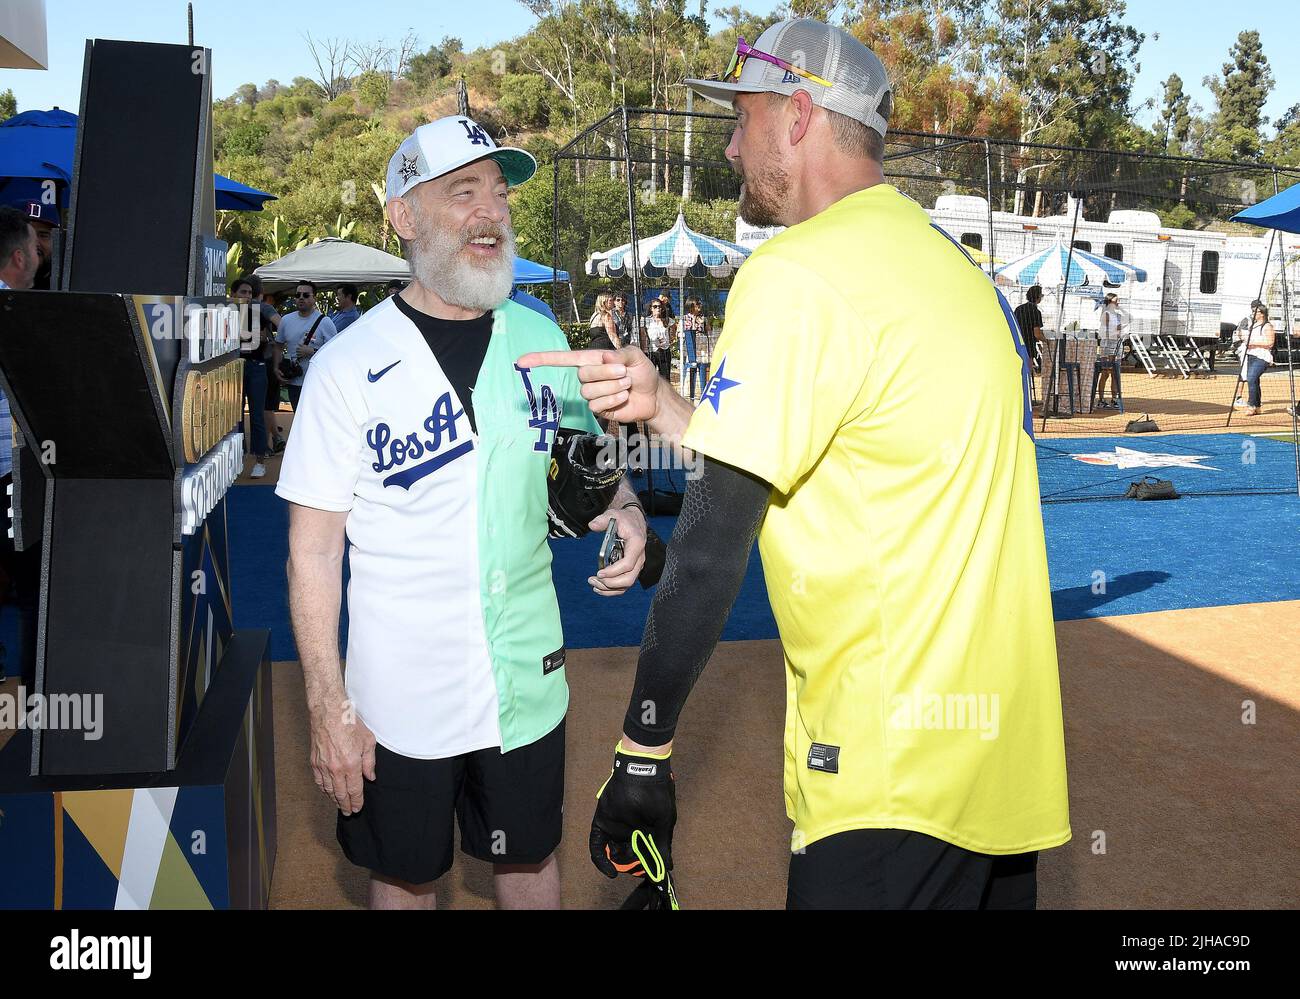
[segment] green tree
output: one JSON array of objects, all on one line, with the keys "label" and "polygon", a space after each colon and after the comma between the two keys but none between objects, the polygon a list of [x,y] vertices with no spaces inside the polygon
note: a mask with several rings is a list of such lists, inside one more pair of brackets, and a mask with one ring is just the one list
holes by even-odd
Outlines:
[{"label": "green tree", "polygon": [[[1122,21],[1126,11],[1125,0],[994,0],[994,15],[987,30],[987,51],[995,66],[1017,90],[1021,108],[1018,134],[1021,140],[1064,145],[1095,145],[1104,142],[1115,121],[1127,115],[1136,57],[1144,36]],[[1022,212],[1025,185],[1047,179],[1060,161],[1049,153],[1018,166],[1016,212]],[[1033,214],[1038,214],[1042,206],[1041,190],[1034,198]]]},{"label": "green tree", "polygon": [[254,156],[261,155],[266,140],[270,132],[269,126],[261,122],[251,120],[242,122],[223,130],[217,144],[217,152],[219,156]]},{"label": "green tree", "polygon": [[383,72],[372,70],[364,73],[359,76],[355,84],[358,97],[365,106],[375,110],[382,110],[388,103],[391,85],[391,79]]},{"label": "green tree", "polygon": [[405,76],[417,90],[425,91],[436,81],[448,75],[451,71],[453,57],[461,52],[463,48],[461,40],[445,36],[439,44],[431,46],[426,52],[415,55],[409,60]]},{"label": "green tree", "polygon": [[1190,97],[1184,91],[1182,78],[1174,72],[1164,81],[1163,101],[1157,128],[1161,147],[1173,153],[1182,153],[1187,144],[1191,129]]},{"label": "green tree", "polygon": [[1229,52],[1230,61],[1223,64],[1221,77],[1206,76],[1204,83],[1216,98],[1217,109],[1212,118],[1212,129],[1215,136],[1210,148],[1211,155],[1227,158],[1257,158],[1263,144],[1261,129],[1268,121],[1263,115],[1263,107],[1273,87],[1274,79],[1257,31],[1242,31]]},{"label": "green tree", "polygon": [[1281,116],[1276,123],[1276,133],[1266,150],[1266,158],[1277,164],[1295,167],[1300,167],[1300,103],[1294,105]]},{"label": "green tree", "polygon": [[550,111],[549,103],[551,88],[542,76],[535,74],[509,74],[501,79],[501,95],[498,106],[505,122],[513,128],[533,128],[544,127],[548,124]]},{"label": "green tree", "polygon": [[15,95],[13,93],[12,89],[7,89],[2,93],[0,93],[0,121],[7,120],[15,116],[18,112],[18,107]]}]

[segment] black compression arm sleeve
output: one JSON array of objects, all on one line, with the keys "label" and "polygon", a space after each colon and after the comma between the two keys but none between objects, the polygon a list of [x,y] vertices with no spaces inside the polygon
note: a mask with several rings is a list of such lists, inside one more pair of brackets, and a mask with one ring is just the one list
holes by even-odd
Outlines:
[{"label": "black compression arm sleeve", "polygon": [[643,637],[633,691],[624,724],[625,734],[642,745],[659,746],[671,740],[683,705],[714,650],[742,582],[753,544],[767,507],[771,488],[766,482],[736,468],[702,457],[702,474],[688,484],[680,514],[668,548],[664,572],[652,602]]}]

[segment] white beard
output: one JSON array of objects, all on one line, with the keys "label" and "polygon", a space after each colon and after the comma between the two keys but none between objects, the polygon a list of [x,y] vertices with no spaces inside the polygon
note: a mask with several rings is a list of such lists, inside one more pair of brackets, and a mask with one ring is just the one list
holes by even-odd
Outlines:
[{"label": "white beard", "polygon": [[465,245],[461,234],[438,228],[423,228],[423,219],[416,219],[422,230],[413,248],[410,264],[414,278],[448,304],[462,308],[489,311],[501,305],[508,298],[513,286],[513,266],[516,249],[515,235],[509,226],[503,225],[498,228],[498,245],[503,251],[498,262],[479,263],[460,255]]}]

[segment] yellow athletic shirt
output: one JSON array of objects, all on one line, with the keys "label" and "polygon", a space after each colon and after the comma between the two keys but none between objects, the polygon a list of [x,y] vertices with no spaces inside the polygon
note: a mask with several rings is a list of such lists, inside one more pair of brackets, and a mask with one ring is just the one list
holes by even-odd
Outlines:
[{"label": "yellow athletic shirt", "polygon": [[766,479],[775,491],[758,539],[768,590],[783,644],[787,676],[784,789],[795,849],[840,831],[864,828],[908,828],[984,854],[1010,854],[1056,846],[1070,839],[1059,679],[1029,403],[1027,359],[1010,310],[986,274],[907,197],[883,183],[853,194],[762,244],[740,268],[728,300],[712,378],[683,438],[687,447]]}]

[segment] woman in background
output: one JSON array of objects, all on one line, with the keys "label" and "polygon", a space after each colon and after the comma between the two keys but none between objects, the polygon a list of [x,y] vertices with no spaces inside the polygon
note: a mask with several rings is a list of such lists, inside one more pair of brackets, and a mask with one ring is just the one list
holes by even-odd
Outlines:
[{"label": "woman in background", "polygon": [[645,322],[645,331],[649,349],[648,357],[664,379],[671,381],[671,344],[676,332],[676,322],[666,316],[667,310],[661,299],[654,299],[649,304],[650,315]]},{"label": "woman in background", "polygon": [[249,411],[250,432],[246,440],[246,450],[254,456],[254,463],[250,472],[250,478],[263,478],[266,474],[265,461],[270,449],[264,414],[268,375],[266,359],[267,338],[261,320],[260,301],[256,301],[254,283],[246,277],[235,281],[231,287],[231,299],[240,306],[241,329],[240,334],[240,356],[243,361],[243,399]]},{"label": "woman in background", "polygon": [[595,310],[590,320],[591,340],[590,345],[592,349],[619,350],[623,345],[613,307],[614,296],[609,293],[600,293],[596,299]]},{"label": "woman in background", "polygon": [[[1097,361],[1098,366],[1097,401],[1098,408],[1118,408],[1117,385],[1112,379],[1113,371],[1111,364],[1120,351],[1127,328],[1127,317],[1120,308],[1117,294],[1113,292],[1106,294],[1100,319],[1099,336],[1100,343]],[[1110,399],[1109,404],[1104,400],[1107,383],[1110,383]]]},{"label": "woman in background", "polygon": [[[1265,305],[1259,304],[1253,313],[1249,327],[1238,331],[1238,338],[1241,342],[1242,359],[1241,378],[1247,385],[1248,397],[1242,411],[1245,416],[1258,415],[1262,401],[1260,379],[1262,375],[1273,362],[1272,348],[1275,341],[1275,330],[1269,319],[1269,312]],[[1233,406],[1239,406],[1242,400],[1237,400]]]},{"label": "woman in background", "polygon": [[701,390],[707,384],[709,376],[709,345],[708,341],[709,327],[708,321],[703,312],[702,304],[697,297],[692,296],[685,301],[681,324],[687,346],[684,356],[693,356],[697,365],[690,374],[689,398],[695,399],[696,378],[698,373]]}]

